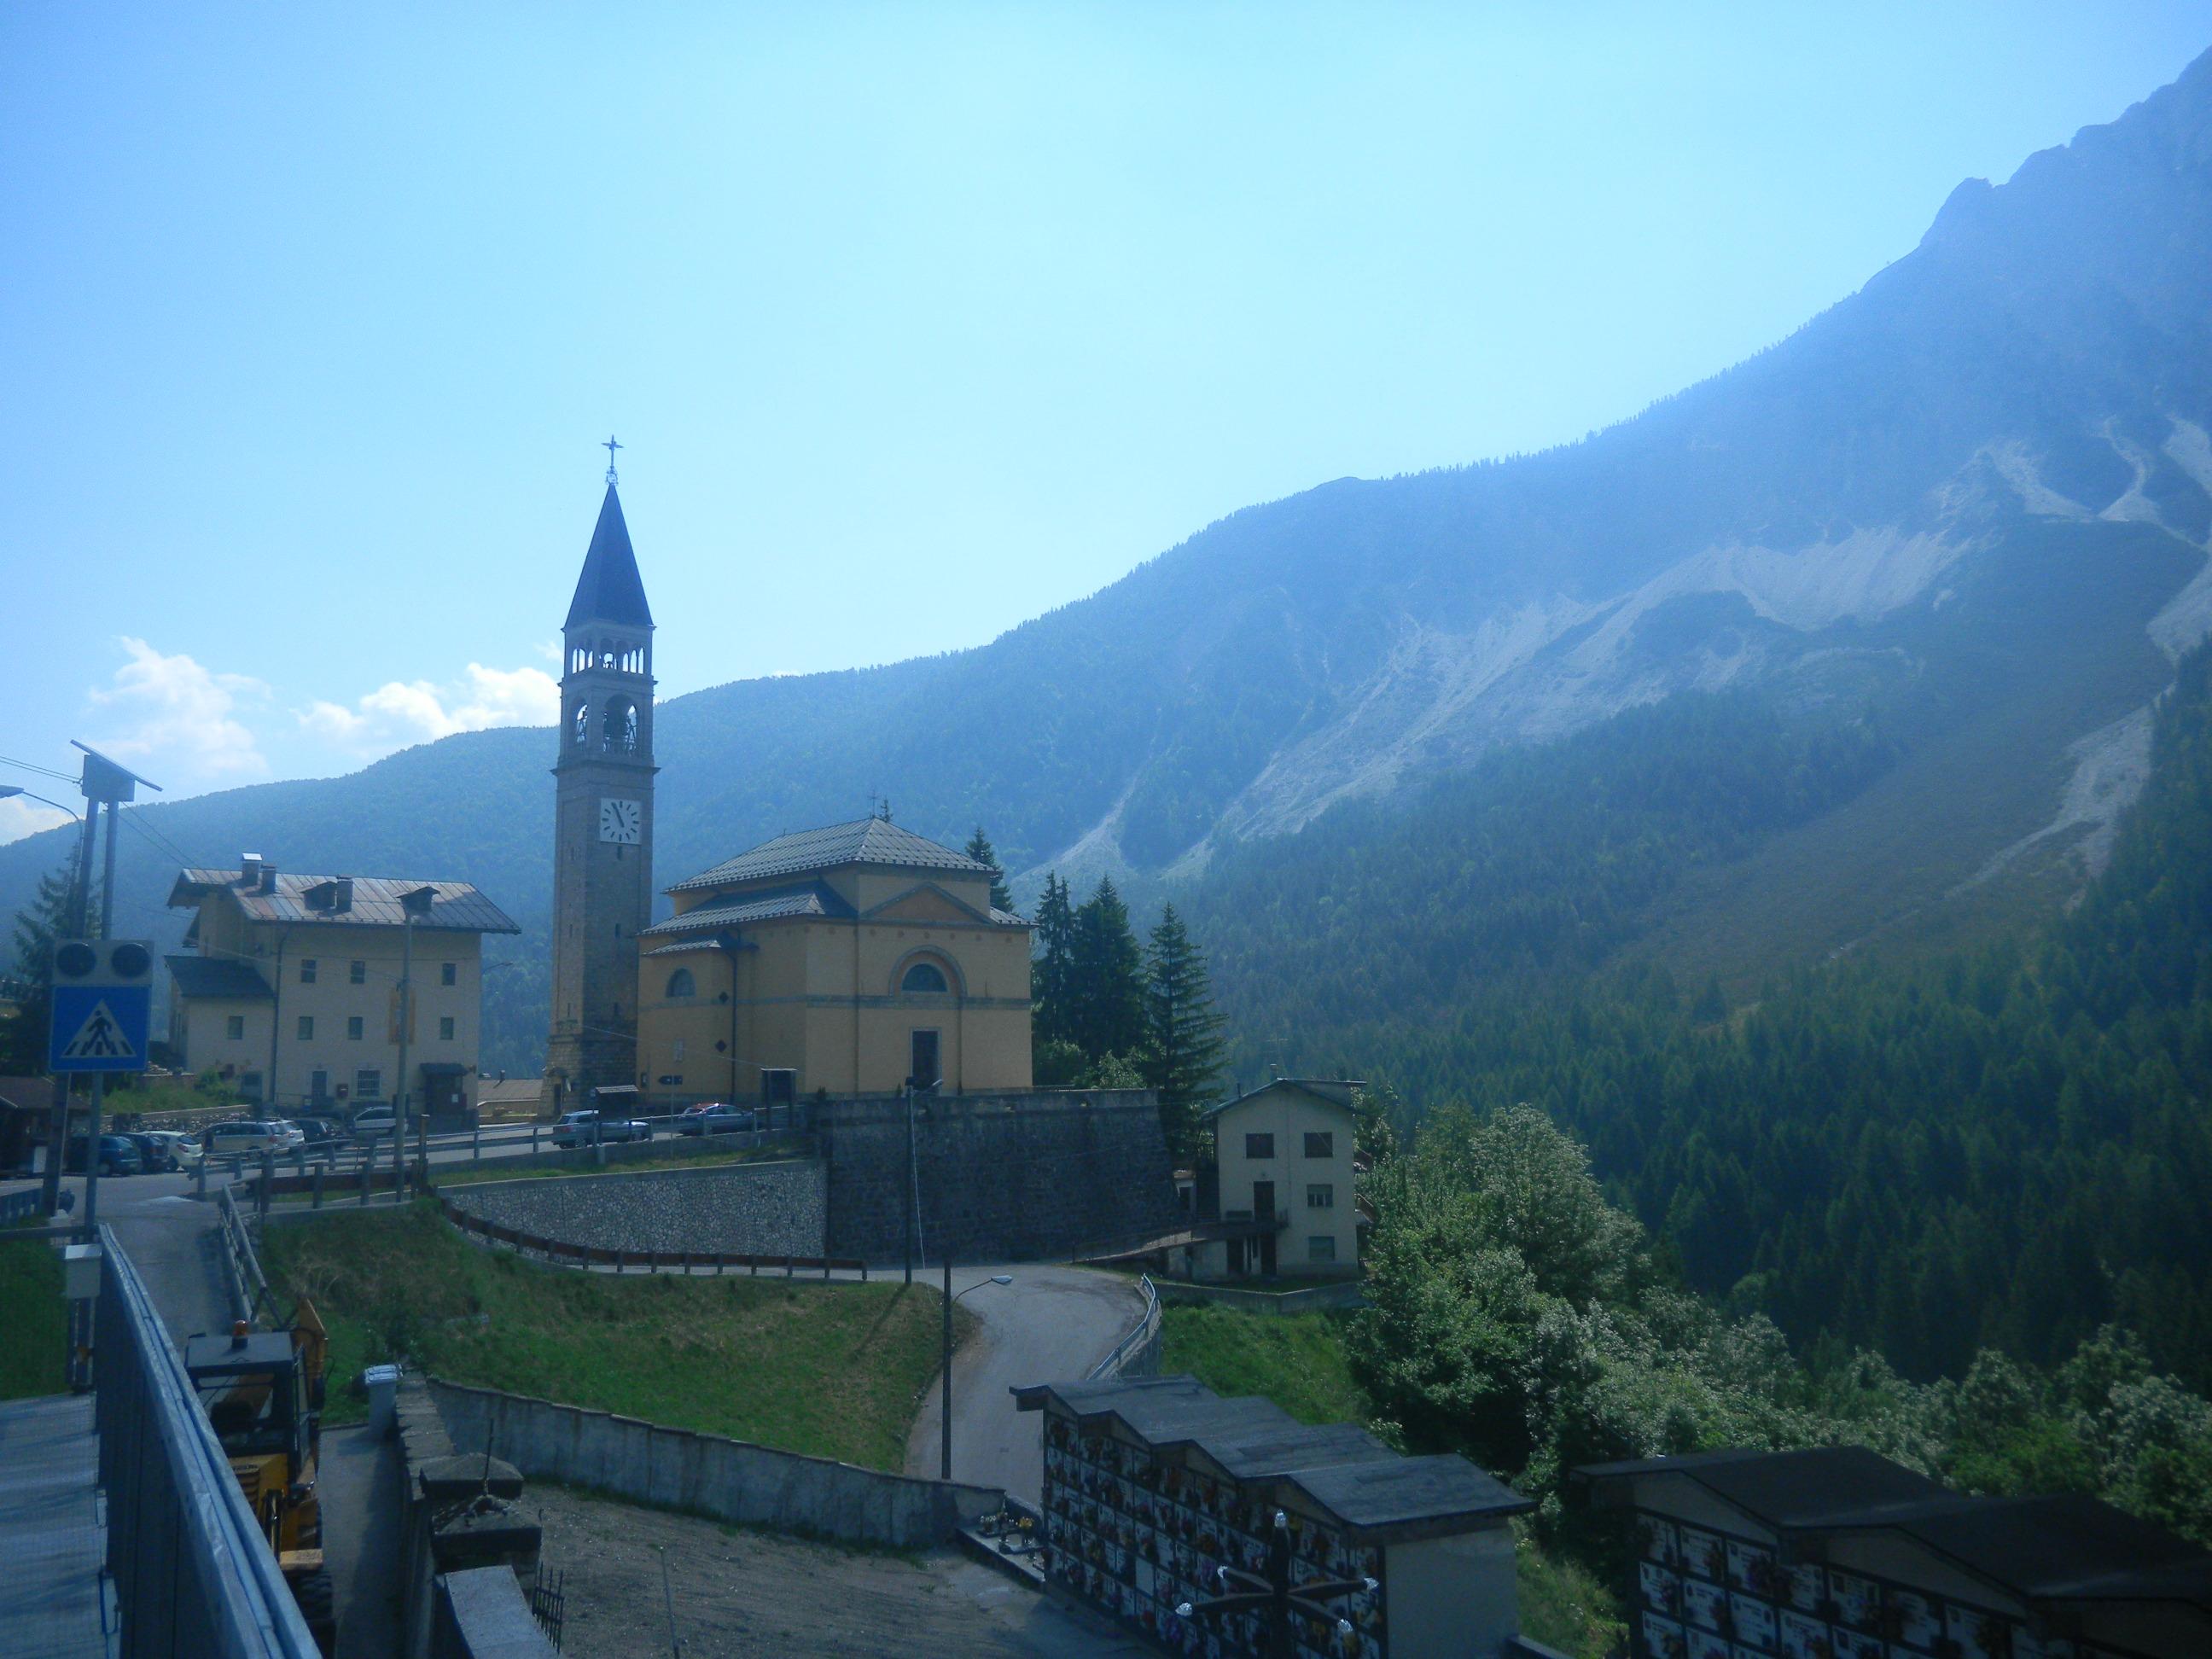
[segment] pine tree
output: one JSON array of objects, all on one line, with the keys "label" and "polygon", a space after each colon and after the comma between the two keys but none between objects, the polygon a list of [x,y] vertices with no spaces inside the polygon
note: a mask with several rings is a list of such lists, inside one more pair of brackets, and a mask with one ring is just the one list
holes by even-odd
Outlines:
[{"label": "pine tree", "polygon": [[1109,879],[1103,877],[1091,898],[1075,912],[1071,998],[1073,1041],[1093,1062],[1109,1054],[1128,1057],[1142,1053],[1146,1038],[1143,954],[1130,924],[1127,908]]},{"label": "pine tree", "polygon": [[1147,958],[1146,1010],[1150,1048],[1144,1067],[1146,1083],[1158,1091],[1163,1129],[1171,1157],[1182,1161],[1195,1151],[1200,1113],[1220,1068],[1222,1019],[1214,1010],[1205,960],[1171,904],[1150,934]]},{"label": "pine tree", "polygon": [[1049,872],[1037,909],[1035,934],[1039,952],[1032,981],[1034,1042],[1040,1050],[1052,1043],[1075,1045],[1073,997],[1075,917],[1066,883]]},{"label": "pine tree", "polygon": [[967,856],[990,867],[993,872],[989,894],[989,903],[1000,910],[1012,911],[1012,898],[998,858],[982,828],[979,823],[963,850]]},{"label": "pine tree", "polygon": [[33,901],[15,919],[14,952],[9,988],[17,1004],[15,1014],[0,1025],[0,1073],[21,1076],[41,1075],[46,1070],[46,1034],[51,1001],[51,951],[53,939],[70,933],[71,876],[68,866],[41,877]]}]

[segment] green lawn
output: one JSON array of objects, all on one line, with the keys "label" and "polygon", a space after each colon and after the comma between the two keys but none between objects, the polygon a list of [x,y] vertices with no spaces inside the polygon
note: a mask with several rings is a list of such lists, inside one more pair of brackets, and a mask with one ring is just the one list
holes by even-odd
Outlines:
[{"label": "green lawn", "polygon": [[264,1265],[273,1283],[312,1297],[332,1334],[329,1421],[357,1420],[364,1409],[356,1384],[361,1368],[402,1352],[433,1375],[892,1471],[902,1469],[908,1428],[939,1359],[939,1302],[934,1289],[772,1278],[597,1274],[546,1267],[468,1243],[425,1201],[398,1212],[373,1210],[268,1230]]},{"label": "green lawn", "polygon": [[[1366,1422],[1373,1413],[1346,1361],[1343,1338],[1351,1314],[1322,1312],[1285,1317],[1209,1305],[1164,1305],[1163,1373],[1188,1372],[1220,1395],[1266,1396],[1303,1423]],[[1521,1629],[1528,1635],[1578,1659],[1598,1659],[1613,1650],[1623,1628],[1616,1600],[1602,1582],[1577,1561],[1543,1551],[1523,1528],[1516,1534]]]},{"label": "green lawn", "polygon": [[67,1328],[61,1264],[58,1253],[43,1239],[0,1242],[0,1400],[59,1393],[64,1389]]}]

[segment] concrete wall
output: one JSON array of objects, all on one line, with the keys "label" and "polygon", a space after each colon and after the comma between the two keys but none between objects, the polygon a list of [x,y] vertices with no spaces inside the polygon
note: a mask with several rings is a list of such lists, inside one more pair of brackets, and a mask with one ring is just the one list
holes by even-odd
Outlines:
[{"label": "concrete wall", "polygon": [[[924,1249],[931,1258],[948,1249],[956,1261],[993,1262],[1063,1256],[1085,1245],[1137,1237],[1175,1225],[1176,1215],[1155,1096],[1149,1091],[1088,1091],[938,1097],[916,1101],[914,1142]],[[829,1170],[829,1253],[887,1261],[902,1256],[908,1153],[906,1106],[898,1097],[826,1101],[815,1107],[816,1139]]]},{"label": "concrete wall", "polygon": [[823,1165],[811,1159],[502,1182],[476,1186],[441,1185],[440,1191],[455,1206],[487,1221],[568,1244],[611,1249],[711,1252],[736,1255],[818,1256],[823,1254],[827,1181]]},{"label": "concrete wall", "polygon": [[704,1514],[735,1523],[890,1548],[919,1548],[951,1540],[960,1528],[1001,1508],[1005,1494],[998,1489],[913,1479],[590,1410],[432,1379],[429,1389],[453,1440],[473,1450],[489,1443],[492,1453],[531,1477],[558,1480],[614,1493],[631,1500]]},{"label": "concrete wall", "polygon": [[1517,1589],[1514,1540],[1510,1527],[1498,1522],[1464,1534],[1387,1546],[1384,1572],[1390,1652],[1395,1659],[1489,1659],[1509,1653],[1518,1637]]}]

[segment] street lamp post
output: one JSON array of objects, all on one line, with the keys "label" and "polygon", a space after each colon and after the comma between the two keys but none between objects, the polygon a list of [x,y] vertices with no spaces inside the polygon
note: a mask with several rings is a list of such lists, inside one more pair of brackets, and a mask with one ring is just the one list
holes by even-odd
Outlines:
[{"label": "street lamp post", "polygon": [[1293,1553],[1286,1512],[1275,1510],[1264,1575],[1255,1574],[1225,1565],[1217,1567],[1217,1580],[1224,1593],[1200,1601],[1178,1603],[1175,1612],[1184,1620],[1195,1620],[1199,1615],[1258,1611],[1263,1616],[1265,1650],[1270,1659],[1288,1659],[1293,1650],[1291,1618],[1293,1613],[1334,1625],[1340,1638],[1351,1636],[1353,1628],[1349,1620],[1332,1612],[1324,1603],[1374,1591],[1379,1585],[1372,1577],[1311,1580],[1301,1584],[1292,1583]]},{"label": "street lamp post", "polygon": [[949,1481],[951,1478],[951,1400],[952,1307],[957,1299],[987,1285],[1004,1286],[1012,1284],[1012,1275],[995,1274],[956,1294],[951,1289],[951,1265],[948,1256],[943,1264],[943,1312],[942,1337],[940,1480]]}]

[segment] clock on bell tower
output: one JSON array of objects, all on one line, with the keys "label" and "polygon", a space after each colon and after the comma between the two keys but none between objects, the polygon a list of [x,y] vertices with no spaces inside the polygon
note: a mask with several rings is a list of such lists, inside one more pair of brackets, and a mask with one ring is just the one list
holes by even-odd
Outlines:
[{"label": "clock on bell tower", "polygon": [[610,465],[605,495],[563,629],[565,650],[556,793],[551,1007],[546,1068],[547,1104],[560,1110],[589,1107],[593,1088],[638,1082],[636,1045],[637,936],[651,919],[653,794],[652,621]]}]

